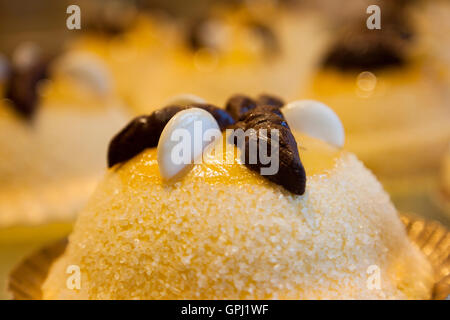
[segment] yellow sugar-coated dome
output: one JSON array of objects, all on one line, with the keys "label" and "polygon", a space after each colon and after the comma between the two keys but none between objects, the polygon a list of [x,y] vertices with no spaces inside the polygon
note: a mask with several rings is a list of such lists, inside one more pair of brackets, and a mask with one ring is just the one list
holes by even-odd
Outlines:
[{"label": "yellow sugar-coated dome", "polygon": [[[216,154],[217,162],[197,164],[183,177],[172,183],[164,182],[159,173],[155,149],[148,149],[127,162],[110,169],[85,208],[79,216],[65,253],[53,266],[43,286],[44,299],[255,299],[278,298],[302,299],[354,298],[421,299],[430,297],[433,282],[431,268],[425,257],[409,241],[395,209],[378,181],[353,154],[335,149],[320,141],[295,133],[301,159],[307,173],[306,193],[301,196],[292,194],[242,165],[238,160],[231,164],[221,164],[222,155]],[[67,272],[68,266],[78,266],[81,273],[79,289],[67,285],[75,274]],[[381,286],[373,286],[374,269]]]}]

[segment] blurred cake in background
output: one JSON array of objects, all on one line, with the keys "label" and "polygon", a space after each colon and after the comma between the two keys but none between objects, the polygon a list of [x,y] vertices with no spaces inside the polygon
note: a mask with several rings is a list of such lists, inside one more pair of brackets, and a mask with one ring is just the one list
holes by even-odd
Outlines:
[{"label": "blurred cake in background", "polygon": [[106,67],[100,59],[90,53],[68,52],[57,58],[46,57],[35,44],[21,44],[12,56],[11,67],[0,105],[0,188],[0,228],[23,226],[34,226],[52,222],[71,221],[87,199],[104,169],[104,157],[105,145],[115,131],[129,118],[114,93],[113,81]]},{"label": "blurred cake in background", "polygon": [[[182,53],[172,61],[176,62],[174,79],[176,90],[194,93],[216,104],[223,104],[227,98],[236,92],[246,92],[252,95],[256,95],[262,92],[277,92],[285,98],[294,98],[297,93],[297,83],[304,83],[309,77],[321,48],[325,43],[322,30],[322,22],[316,14],[303,8],[292,8],[284,6],[272,6],[264,2],[255,2],[229,10],[228,8],[216,7],[208,15],[188,24],[181,47],[176,52]],[[173,87],[166,95],[171,96],[175,94]]]},{"label": "blurred cake in background", "polygon": [[448,148],[448,149],[443,161],[443,166],[442,179],[443,190],[449,199],[450,197],[450,144]]},{"label": "blurred cake in background", "polygon": [[296,94],[296,87],[295,82],[303,83],[308,77],[321,46],[324,42],[321,31],[321,22],[318,17],[309,11],[303,12],[303,8],[275,7],[260,5],[256,2],[248,6],[240,7],[233,11],[217,9],[211,13],[209,17],[201,19],[189,27],[185,41],[186,47],[183,51],[185,55],[176,60],[179,64],[179,69],[186,75],[181,80],[182,91],[195,93],[214,103],[222,103],[230,96],[236,92],[245,92],[254,95],[264,92],[278,92],[282,97],[291,98]]},{"label": "blurred cake in background", "polygon": [[[428,52],[421,46],[406,7],[402,5],[387,6],[385,2],[381,2],[381,29],[369,30],[366,26],[366,16],[346,23],[341,29],[325,54],[321,66],[313,80],[311,87],[304,95],[327,102],[341,118],[346,128],[348,136],[346,147],[357,154],[379,177],[388,179],[408,175],[435,173],[450,138],[450,109],[446,97],[448,89],[443,83],[440,70],[434,63],[430,63]],[[419,183],[413,185],[420,187]]]},{"label": "blurred cake in background", "polygon": [[322,30],[322,23],[317,15],[302,8],[293,8],[282,5],[276,6],[263,1],[232,6],[226,5],[215,5],[206,13],[175,19],[156,11],[138,11],[127,27],[119,33],[89,32],[81,35],[78,40],[71,44],[72,49],[80,48],[94,52],[102,57],[110,68],[117,85],[117,91],[136,112],[147,112],[164,103],[171,97],[183,93],[192,93],[218,104],[223,104],[228,97],[235,92],[248,92],[256,95],[262,91],[276,91],[287,98],[296,96],[298,92],[298,84],[306,81],[321,48],[325,43]]},{"label": "blurred cake in background", "polygon": [[427,53],[433,57],[433,61],[446,80],[446,87],[450,86],[450,22],[449,18],[450,14],[450,2],[445,0],[437,0],[433,1],[417,1],[411,12],[418,34],[417,40]]},{"label": "blurred cake in background", "polygon": [[447,151],[445,155],[442,160],[439,184],[435,195],[435,199],[439,207],[447,214],[447,218],[450,218],[450,143],[447,149]]},{"label": "blurred cake in background", "polygon": [[100,57],[108,67],[114,80],[117,94],[136,112],[143,112],[136,97],[142,89],[145,93],[147,102],[141,102],[150,105],[154,99],[161,100],[161,85],[170,86],[171,69],[169,69],[177,36],[176,20],[161,11],[147,10],[134,1],[127,2],[123,1],[109,1],[101,4],[93,2],[88,4],[90,9],[88,10],[87,25],[83,32],[68,43],[68,50],[91,52]]}]

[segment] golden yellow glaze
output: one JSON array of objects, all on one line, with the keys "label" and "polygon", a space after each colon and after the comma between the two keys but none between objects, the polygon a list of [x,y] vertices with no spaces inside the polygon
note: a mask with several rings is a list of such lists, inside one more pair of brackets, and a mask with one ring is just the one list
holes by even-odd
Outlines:
[{"label": "golden yellow glaze", "polygon": [[[188,173],[193,178],[199,178],[208,183],[213,184],[239,184],[244,183],[261,184],[268,183],[260,175],[247,169],[242,163],[240,159],[240,153],[235,146],[229,144],[224,146],[224,153],[217,154],[212,161],[205,160],[204,162],[193,166],[192,170]],[[333,147],[322,141],[302,134],[294,133],[298,146],[301,160],[308,176],[319,174],[324,174],[334,166],[335,162],[341,155],[342,151]],[[130,160],[124,164],[116,166],[120,169],[123,165],[125,170],[118,170],[118,173],[124,183],[138,183],[139,179],[145,179],[146,183],[150,182],[156,184],[173,183],[178,180],[167,182],[162,179],[159,172],[157,160],[157,149],[153,148]],[[227,159],[233,160],[227,162]]]},{"label": "golden yellow glaze", "polygon": [[296,139],[299,150],[300,158],[306,171],[307,176],[312,176],[318,174],[323,174],[334,167],[336,160],[341,157],[344,152],[343,150],[332,146],[321,140],[310,137],[306,135],[294,132],[294,136]]}]

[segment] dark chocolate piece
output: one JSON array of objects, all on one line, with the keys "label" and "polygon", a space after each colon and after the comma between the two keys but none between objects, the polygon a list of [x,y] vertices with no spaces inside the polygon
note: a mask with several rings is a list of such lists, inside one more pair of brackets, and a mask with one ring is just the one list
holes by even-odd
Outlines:
[{"label": "dark chocolate piece", "polygon": [[217,122],[221,131],[229,127],[235,123],[235,121],[231,115],[225,110],[216,106],[209,104],[193,104],[188,106],[189,107],[194,107],[203,109],[208,112],[211,113]]},{"label": "dark chocolate piece", "polygon": [[239,120],[242,116],[244,114],[249,111],[253,109],[257,106],[257,102],[247,96],[239,94],[235,95],[234,95],[227,101],[225,109],[235,120]]},{"label": "dark chocolate piece", "polygon": [[[270,155],[271,157],[275,156],[279,156],[279,169],[277,173],[273,175],[264,175],[264,177],[273,182],[282,186],[287,190],[295,194],[301,195],[304,194],[306,185],[306,174],[298,153],[297,143],[286,121],[281,117],[273,112],[277,108],[272,108],[272,111],[267,106],[260,106],[248,112],[241,122],[236,123],[235,128],[245,130],[254,129],[255,131],[251,134],[246,135],[244,140],[233,137],[232,142],[242,149],[243,145],[239,145],[239,140],[244,142],[245,151],[243,155],[245,165],[250,169],[259,173],[261,168],[268,166],[262,164],[258,158],[255,164],[250,163],[251,156],[249,152],[251,139],[256,139],[256,143],[259,147],[259,142],[262,138],[267,141],[267,149],[271,151],[271,138],[270,129],[277,129],[279,136],[279,144],[275,155]],[[267,135],[263,134],[262,129],[267,130]]]},{"label": "dark chocolate piece", "polygon": [[129,160],[147,148],[153,148],[157,146],[159,141],[160,136],[165,126],[174,115],[180,111],[195,107],[203,109],[211,113],[218,123],[221,130],[235,123],[234,119],[224,110],[209,104],[195,104],[188,106],[178,106],[174,105],[165,107],[155,111],[151,114],[146,116],[140,116],[134,119],[111,140],[108,150],[108,167],[112,167],[116,164]]},{"label": "dark chocolate piece", "polygon": [[262,94],[258,96],[257,100],[257,104],[260,105],[268,105],[280,108],[284,106],[285,102],[280,98],[276,96],[266,94]]},{"label": "dark chocolate piece", "polygon": [[[270,110],[273,111],[273,107],[279,109],[284,105],[284,101],[277,97],[272,95],[264,94],[259,95],[256,101],[249,97],[241,94],[238,94],[231,97],[227,102],[225,108],[232,117],[236,120],[242,120],[242,117],[250,111],[259,106],[271,106]],[[277,114],[281,116],[281,112]]]},{"label": "dark chocolate piece", "polygon": [[354,42],[350,47],[344,43],[336,46],[329,54],[324,61],[324,66],[333,66],[345,71],[346,70],[354,70],[358,71],[369,70],[375,70],[387,67],[403,65],[405,61],[402,55],[390,45],[384,41],[364,40],[356,45],[356,41],[352,40]]},{"label": "dark chocolate piece", "polygon": [[353,71],[376,70],[391,67],[401,66],[405,64],[407,59],[405,50],[408,42],[412,37],[412,33],[407,24],[403,22],[400,18],[392,19],[382,23],[382,29],[369,30],[363,21],[343,32],[323,61],[323,65],[337,68],[343,71]]},{"label": "dark chocolate piece", "polygon": [[280,117],[284,119],[284,115],[282,113],[279,107],[271,105],[258,105],[257,107],[249,111],[242,115],[239,121],[243,121],[247,118],[251,118],[255,114],[263,112],[268,113],[273,113]]},{"label": "dark chocolate piece", "polygon": [[168,106],[149,115],[140,116],[135,118],[111,140],[108,150],[108,167],[111,167],[118,163],[126,161],[132,158],[147,148],[152,148],[157,146],[161,134],[165,126],[172,117],[179,111],[186,109],[186,107],[176,106]]},{"label": "dark chocolate piece", "polygon": [[39,96],[37,90],[38,83],[42,80],[48,77],[48,73],[49,59],[38,59],[32,62],[27,66],[12,66],[9,73],[5,88],[5,98],[11,101],[13,107],[20,115],[27,119],[31,119],[35,111],[39,101]]}]

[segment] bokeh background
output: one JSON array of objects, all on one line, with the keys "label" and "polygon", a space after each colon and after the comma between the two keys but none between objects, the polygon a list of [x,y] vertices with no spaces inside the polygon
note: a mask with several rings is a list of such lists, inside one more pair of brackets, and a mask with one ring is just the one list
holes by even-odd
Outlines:
[{"label": "bokeh background", "polygon": [[[37,43],[44,54],[53,55],[80,45],[78,40],[96,29],[106,16],[114,20],[130,15],[148,14],[154,17],[151,28],[129,33],[124,40],[123,33],[105,35],[85,41],[89,49],[100,52],[105,43],[114,43],[108,50],[120,50],[122,62],[117,63],[111,53],[103,54],[120,88],[117,99],[131,109],[130,116],[148,111],[181,88],[182,92],[204,87],[204,94],[216,104],[223,105],[225,97],[235,91],[239,85],[251,94],[274,87],[274,95],[284,90],[281,95],[286,99],[309,97],[310,89],[326,91],[324,98],[339,105],[348,93],[339,79],[339,73],[322,71],[320,64],[330,47],[337,43],[343,43],[342,30],[352,26],[354,22],[367,17],[365,10],[370,3],[388,7],[388,3],[395,3],[389,12],[407,11],[407,22],[401,21],[398,30],[409,24],[413,25],[415,46],[410,50],[412,66],[402,66],[401,72],[385,73],[378,77],[378,70],[361,70],[369,73],[369,78],[356,78],[363,73],[341,78],[351,83],[362,80],[365,97],[349,98],[350,110],[337,108],[338,115],[363,126],[372,119],[388,119],[393,123],[371,123],[360,136],[349,128],[351,140],[350,149],[362,150],[358,154],[381,180],[399,210],[416,214],[441,223],[450,227],[450,194],[447,188],[450,172],[443,145],[448,144],[447,158],[450,159],[450,84],[450,7],[447,1],[415,0],[375,1],[357,0],[338,1],[328,0],[245,1],[181,0],[39,0],[0,0],[0,54],[10,60],[17,47],[24,43]],[[261,58],[257,50],[237,47],[223,63],[210,68],[210,61],[217,58],[209,55],[198,62],[198,52],[189,52],[178,38],[187,37],[183,32],[195,22],[210,16],[217,7],[226,7],[229,12],[250,12],[250,16],[279,33],[283,54],[272,59]],[[71,230],[70,222],[57,219],[48,225],[0,228],[0,298],[7,298],[6,286],[8,273],[24,256],[43,245],[67,234]],[[82,30],[73,31],[66,29],[66,7],[71,4],[79,4],[82,14]],[[402,153],[393,148],[382,148],[400,136],[405,136],[404,145],[412,148]],[[150,34],[160,27],[165,30],[152,41],[156,54],[146,47],[145,31]],[[374,112],[368,106],[367,113],[358,107],[365,102],[380,105],[380,111]],[[142,75],[152,68],[162,80],[154,82]],[[260,77],[274,77],[274,81],[258,82],[249,76],[250,71]],[[154,64],[140,66],[139,61],[146,61],[147,48]],[[147,96],[146,88],[155,86],[160,95]],[[384,84],[391,94],[378,97]],[[0,181],[0,192],[9,188],[6,181]],[[396,41],[385,38],[376,43],[389,43],[388,47]],[[394,131],[397,127],[418,128],[414,130]],[[208,69],[209,80],[202,79],[202,72]],[[369,150],[363,147],[365,142],[377,146]],[[238,79],[230,80],[228,74],[239,73]],[[378,90],[373,93],[367,87],[375,86],[376,81]],[[189,59],[194,59],[193,68],[185,67],[191,63]],[[220,36],[214,33],[210,38],[214,41]],[[398,154],[412,161],[399,160]],[[209,83],[214,81],[222,85],[213,86]],[[421,163],[415,169],[410,163]],[[392,163],[393,170],[384,170]],[[384,101],[393,108],[385,107]],[[409,109],[408,103],[415,105]]]}]

